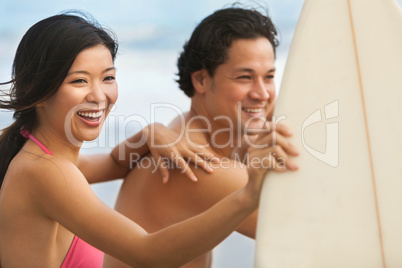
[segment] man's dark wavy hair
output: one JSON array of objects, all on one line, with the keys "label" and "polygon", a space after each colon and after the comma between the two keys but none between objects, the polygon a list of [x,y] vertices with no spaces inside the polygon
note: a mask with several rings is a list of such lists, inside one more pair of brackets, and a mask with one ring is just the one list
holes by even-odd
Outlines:
[{"label": "man's dark wavy hair", "polygon": [[185,43],[183,50],[177,62],[179,79],[177,81],[181,90],[183,90],[186,95],[190,97],[194,96],[194,88],[191,79],[191,74],[197,70],[206,69],[211,77],[213,76],[217,66],[224,63],[227,59],[228,51],[233,41],[237,39],[253,39],[261,37],[267,38],[272,45],[274,52],[279,43],[277,37],[277,30],[268,15],[264,15],[255,9],[246,9],[238,7],[232,7],[219,10],[207,17],[195,28],[189,41]]}]

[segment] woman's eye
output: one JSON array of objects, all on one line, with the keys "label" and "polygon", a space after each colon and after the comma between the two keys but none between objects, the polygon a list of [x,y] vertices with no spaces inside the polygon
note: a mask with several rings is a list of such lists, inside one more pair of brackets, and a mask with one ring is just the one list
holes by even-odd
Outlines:
[{"label": "woman's eye", "polygon": [[115,77],[113,76],[108,76],[103,80],[108,81],[116,80],[115,79]]},{"label": "woman's eye", "polygon": [[273,79],[274,77],[274,75],[270,75],[265,78],[269,79]]},{"label": "woman's eye", "polygon": [[77,84],[82,83],[86,83],[86,80],[82,79],[77,79],[71,82]]}]

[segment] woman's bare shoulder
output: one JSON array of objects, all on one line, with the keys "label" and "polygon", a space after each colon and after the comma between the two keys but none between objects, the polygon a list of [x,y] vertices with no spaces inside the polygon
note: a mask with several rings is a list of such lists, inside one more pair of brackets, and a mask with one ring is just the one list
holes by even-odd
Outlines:
[{"label": "woman's bare shoulder", "polygon": [[56,156],[44,155],[35,155],[27,153],[19,153],[10,164],[5,179],[5,183],[16,186],[20,189],[29,188],[31,193],[37,191],[39,194],[48,191],[52,191],[54,192],[68,185],[74,185],[78,181],[86,181],[84,177],[77,167],[70,161]]}]

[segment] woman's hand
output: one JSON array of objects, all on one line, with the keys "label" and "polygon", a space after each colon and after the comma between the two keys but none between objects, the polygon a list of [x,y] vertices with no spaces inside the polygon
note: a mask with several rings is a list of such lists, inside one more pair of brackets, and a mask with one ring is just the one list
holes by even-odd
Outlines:
[{"label": "woman's hand", "polygon": [[213,170],[208,162],[218,163],[220,160],[207,150],[200,147],[195,147],[186,142],[186,139],[180,139],[175,132],[169,129],[163,125],[158,123],[150,125],[144,129],[144,134],[147,135],[147,145],[153,157],[155,158],[158,169],[162,177],[163,183],[167,183],[169,179],[169,168],[172,163],[186,174],[191,180],[196,181],[198,180],[188,165],[191,161],[196,167],[201,167],[206,171],[211,173]]}]

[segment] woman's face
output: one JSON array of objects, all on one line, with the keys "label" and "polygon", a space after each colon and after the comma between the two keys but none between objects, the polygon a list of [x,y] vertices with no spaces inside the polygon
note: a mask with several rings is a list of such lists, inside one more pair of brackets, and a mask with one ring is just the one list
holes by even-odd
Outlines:
[{"label": "woman's face", "polygon": [[102,45],[97,46],[86,49],[78,54],[61,86],[55,94],[37,107],[39,114],[39,126],[47,125],[47,129],[51,129],[68,138],[71,143],[94,140],[99,136],[100,131],[112,105],[116,102],[118,94],[118,88],[115,77],[116,73],[111,55],[109,49]]}]

